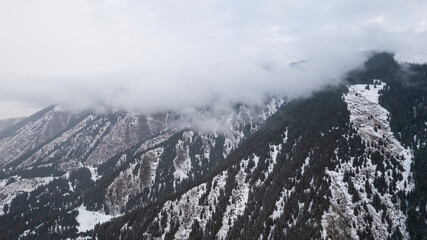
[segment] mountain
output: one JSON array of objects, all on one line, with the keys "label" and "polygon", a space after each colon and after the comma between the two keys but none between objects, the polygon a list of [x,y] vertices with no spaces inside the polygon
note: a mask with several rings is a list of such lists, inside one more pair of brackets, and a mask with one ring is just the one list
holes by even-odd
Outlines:
[{"label": "mountain", "polygon": [[0,131],[1,131],[10,127],[17,123],[23,119],[25,118],[8,118],[10,119],[6,119],[0,120]]},{"label": "mountain", "polygon": [[176,112],[139,115],[123,112],[102,114],[94,112],[67,113],[53,105],[0,132],[0,203],[3,207],[0,218],[0,236],[4,239],[59,239],[83,237],[90,239],[423,239],[427,230],[427,186],[425,181],[427,130],[427,65],[397,63],[390,53],[377,53],[367,60],[363,68],[350,72],[342,84],[327,87],[303,99],[287,99],[283,97],[269,97],[261,105],[235,104],[232,112],[218,116],[210,114],[209,108],[201,109],[191,118]]}]

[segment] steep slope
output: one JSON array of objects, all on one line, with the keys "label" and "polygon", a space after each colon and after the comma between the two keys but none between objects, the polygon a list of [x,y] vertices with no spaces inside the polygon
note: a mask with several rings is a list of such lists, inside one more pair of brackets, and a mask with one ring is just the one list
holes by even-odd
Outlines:
[{"label": "steep slope", "polygon": [[[145,238],[185,239],[190,238],[220,239],[231,238],[257,239],[261,236],[276,238],[290,237],[303,239],[308,236],[321,238],[321,228],[320,221],[329,204],[327,198],[329,187],[324,170],[327,166],[332,168],[338,163],[330,161],[336,148],[346,140],[342,135],[350,130],[348,120],[349,115],[345,103],[340,99],[344,87],[316,94],[313,98],[303,101],[298,101],[283,108],[271,118],[239,148],[230,155],[223,166],[213,171],[211,175],[187,191],[133,212],[111,223],[106,224],[96,229],[97,237],[104,238],[121,235],[124,239]],[[325,196],[319,199],[310,196]],[[336,141],[337,137],[343,140]],[[304,231],[300,230],[303,225]],[[286,228],[286,233],[282,230]]]},{"label": "steep slope", "polygon": [[[405,87],[405,78],[401,78],[403,74],[390,55],[380,54],[367,61],[367,71],[352,74],[350,78],[354,85],[344,86],[323,91],[306,100],[293,102],[282,108],[225,160],[223,165],[201,180],[198,185],[190,186],[186,190],[134,211],[116,220],[95,228],[94,236],[107,239],[118,236],[124,239],[398,239],[422,238],[425,231],[425,189],[423,184],[417,183],[417,171],[410,167],[425,162],[425,121],[425,89],[410,98],[415,107],[410,112],[418,121],[411,122],[411,129],[417,129],[418,133],[405,142],[403,133],[395,130],[408,126],[400,122],[402,118],[396,113],[398,109],[390,94],[399,91],[413,92],[410,87]],[[425,86],[426,78],[416,75],[417,86]],[[421,229],[416,229],[409,223],[415,223]],[[385,77],[384,82],[375,79]],[[414,205],[411,217],[411,201]],[[395,79],[399,79],[400,85],[396,84]]]},{"label": "steep slope", "polygon": [[30,152],[36,149],[53,138],[65,129],[70,120],[69,114],[58,113],[52,106],[37,113],[16,125],[11,128],[7,129],[0,134],[0,142],[1,146],[0,153],[1,158],[0,163],[2,165],[8,164],[22,156],[28,152]]},{"label": "steep slope", "polygon": [[[305,99],[296,99],[286,103],[280,98],[271,98],[260,106],[236,105],[233,112],[213,119],[208,109],[201,109],[196,119],[189,119],[174,113],[138,116],[125,113],[105,114],[86,113],[65,115],[51,107],[1,133],[0,138],[10,149],[0,147],[7,158],[3,159],[0,187],[3,209],[0,219],[0,236],[5,239],[61,239],[82,236],[94,239],[423,239],[427,230],[427,190],[425,181],[427,130],[427,67],[423,65],[398,65],[390,54],[380,53],[366,61],[364,69],[351,72],[345,84],[327,87]],[[209,129],[199,123],[209,121]],[[25,148],[17,141],[27,141]]]},{"label": "steep slope", "polygon": [[[152,123],[152,130],[148,125],[147,121],[138,124],[138,118],[128,114],[115,114],[99,115],[87,113],[83,114],[71,114],[59,111],[54,107],[50,107],[20,122],[22,126],[8,129],[8,133],[4,131],[3,137],[0,141],[1,162],[4,165],[0,174],[0,180],[5,187],[0,190],[0,204],[2,208],[5,203],[9,203],[12,198],[22,191],[26,192],[37,188],[53,179],[73,170],[96,163],[104,162],[116,154],[156,134],[157,123]],[[153,122],[159,119],[152,118]]]},{"label": "steep slope", "polygon": [[[349,162],[342,163],[336,171],[326,171],[331,180],[331,207],[321,220],[324,227],[324,236],[338,232],[349,232],[352,239],[363,238],[365,229],[369,229],[375,239],[400,238],[408,239],[409,235],[406,227],[407,215],[402,209],[405,199],[398,201],[397,196],[402,196],[413,190],[414,184],[412,179],[411,166],[413,159],[413,150],[405,149],[395,137],[391,131],[389,121],[389,112],[380,106],[378,100],[380,91],[387,88],[386,84],[374,79],[374,85],[362,84],[349,86],[349,93],[344,97],[350,111],[350,119],[352,126],[365,144],[365,155],[353,157]],[[341,222],[344,215],[348,223]]]},{"label": "steep slope", "polygon": [[[102,115],[90,113],[84,114],[70,114],[51,108],[40,118],[27,124],[1,140],[1,145],[2,163],[7,167],[21,169],[54,163],[61,170],[69,170],[75,168],[78,162],[84,162],[88,161],[88,164],[94,164],[103,162],[112,156],[154,135],[167,128],[166,116],[151,117],[149,122],[145,116],[135,116],[128,114],[106,114]],[[163,129],[156,125],[164,125]]]},{"label": "steep slope", "polygon": [[[147,116],[135,116],[123,113],[102,115],[89,113],[72,118],[79,119],[75,124],[64,127],[60,133],[7,163],[1,174],[3,184],[1,204],[5,215],[0,221],[18,217],[23,220],[39,215],[61,225],[59,230],[44,227],[40,228],[41,218],[34,219],[40,227],[26,224],[18,226],[9,224],[17,221],[7,221],[1,231],[5,231],[14,236],[23,234],[28,237],[36,235],[51,236],[59,235],[75,236],[78,230],[87,229],[83,227],[77,228],[78,212],[92,211],[96,215],[108,213],[113,216],[146,204],[173,193],[190,184],[207,173],[218,164],[249,135],[255,133],[260,123],[270,116],[285,101],[280,98],[270,98],[263,106],[238,105],[231,114],[222,116],[215,120],[221,128],[217,131],[198,127],[196,131],[189,128],[195,119],[186,120],[175,114],[159,114]],[[20,139],[30,126],[46,124],[57,110],[50,108],[42,117],[30,122],[3,139],[9,144]],[[58,196],[42,207],[30,208],[22,208],[20,205],[39,206],[39,198],[44,198],[50,195]],[[201,112],[199,117],[203,117],[208,112]],[[17,188],[12,192],[11,187]],[[78,182],[85,182],[84,186]]]}]

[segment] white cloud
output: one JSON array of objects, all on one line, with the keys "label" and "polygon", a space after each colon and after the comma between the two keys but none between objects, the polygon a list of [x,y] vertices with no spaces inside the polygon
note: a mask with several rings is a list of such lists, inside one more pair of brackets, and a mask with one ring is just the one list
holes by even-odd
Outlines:
[{"label": "white cloud", "polygon": [[0,101],[17,101],[34,104],[40,107],[55,103],[74,108],[91,107],[121,109],[144,112],[201,105],[212,102],[257,101],[266,93],[283,92],[290,95],[306,94],[324,84],[337,80],[346,72],[363,61],[365,52],[371,50],[383,50],[401,53],[416,52],[427,52],[426,39],[426,20],[427,2],[420,0],[404,3],[394,0],[366,1],[311,0],[293,1],[274,0],[260,1],[191,0],[175,1],[163,0],[85,1],[45,0],[33,1],[1,0],[0,8]]},{"label": "white cloud", "polygon": [[17,101],[0,101],[0,120],[4,119],[28,116],[39,110],[40,110],[38,106],[33,106],[30,104],[25,102]]}]

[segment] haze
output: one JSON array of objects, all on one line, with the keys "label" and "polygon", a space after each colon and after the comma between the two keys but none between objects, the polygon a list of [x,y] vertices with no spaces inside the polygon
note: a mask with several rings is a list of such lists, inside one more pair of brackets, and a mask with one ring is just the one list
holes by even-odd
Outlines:
[{"label": "haze", "polygon": [[224,105],[236,102],[257,103],[267,94],[285,94],[291,96],[304,96],[324,85],[339,81],[347,71],[361,64],[370,51],[391,51],[404,58],[415,56],[425,56],[427,52],[427,4],[425,0],[405,1],[386,0],[370,1],[309,0],[291,1],[216,0],[150,1],[112,0],[108,1],[58,0],[52,1],[0,0],[0,119],[27,115],[50,104],[57,104],[67,110],[96,109],[100,111],[121,110],[143,113],[196,107],[214,103]]}]

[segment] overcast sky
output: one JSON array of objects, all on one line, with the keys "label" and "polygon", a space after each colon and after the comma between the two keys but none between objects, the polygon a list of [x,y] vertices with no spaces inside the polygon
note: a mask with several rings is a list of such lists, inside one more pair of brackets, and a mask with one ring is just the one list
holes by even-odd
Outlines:
[{"label": "overcast sky", "polygon": [[135,112],[149,112],[198,106],[215,102],[225,103],[241,101],[246,102],[257,102],[266,94],[284,93],[291,96],[306,95],[325,84],[338,81],[345,72],[361,64],[370,50],[392,51],[404,57],[427,55],[427,1],[365,0],[350,1],[336,0],[261,1],[249,0],[157,0],[153,1],[139,0],[102,1],[64,0],[0,0],[0,119],[27,115],[50,104],[59,104],[65,108],[75,110],[93,107],[99,109],[122,109]]}]

